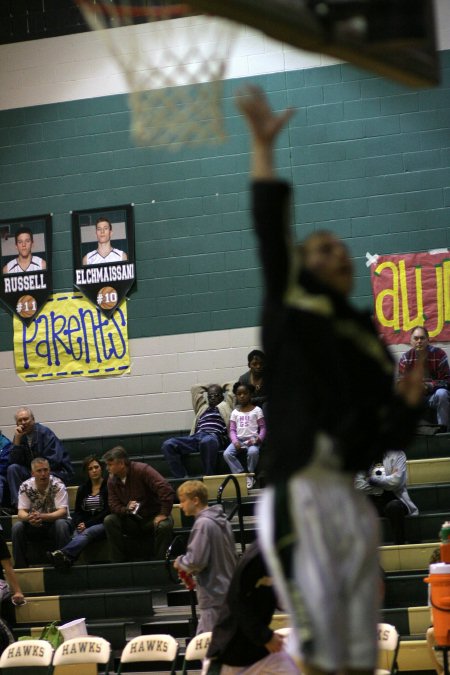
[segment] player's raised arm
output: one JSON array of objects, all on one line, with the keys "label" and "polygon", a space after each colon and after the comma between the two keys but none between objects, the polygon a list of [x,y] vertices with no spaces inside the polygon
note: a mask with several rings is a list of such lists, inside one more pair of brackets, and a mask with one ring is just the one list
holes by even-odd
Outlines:
[{"label": "player's raised arm", "polygon": [[275,178],[275,170],[273,160],[273,147],[275,139],[294,113],[294,109],[289,108],[281,113],[274,113],[270,106],[263,90],[255,86],[249,85],[240,89],[236,96],[236,105],[246,119],[252,137],[252,178],[257,179],[268,179]]}]

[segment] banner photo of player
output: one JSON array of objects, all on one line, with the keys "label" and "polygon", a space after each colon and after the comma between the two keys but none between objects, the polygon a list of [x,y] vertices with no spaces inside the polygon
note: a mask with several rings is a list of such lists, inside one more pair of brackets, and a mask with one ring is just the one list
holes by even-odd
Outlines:
[{"label": "banner photo of player", "polygon": [[132,286],[135,280],[135,260],[133,204],[114,206],[72,212],[72,227],[74,286],[80,291],[109,318],[113,314]]},{"label": "banner photo of player", "polygon": [[51,256],[52,228],[52,219],[51,214],[37,216],[32,216],[11,220],[0,220],[0,264],[1,274],[0,299],[7,309],[18,316],[27,326],[37,316],[53,290]]}]

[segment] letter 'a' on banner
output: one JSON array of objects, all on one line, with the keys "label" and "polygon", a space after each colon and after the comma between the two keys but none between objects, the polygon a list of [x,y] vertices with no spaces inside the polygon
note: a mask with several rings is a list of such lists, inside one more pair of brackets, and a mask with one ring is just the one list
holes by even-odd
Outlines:
[{"label": "letter 'a' on banner", "polygon": [[3,304],[25,324],[29,325],[38,314],[46,302],[53,289],[52,280],[52,262],[51,253],[52,231],[52,219],[51,214],[39,216],[30,216],[17,219],[0,221],[0,262],[1,274],[0,299]]},{"label": "letter 'a' on banner", "polygon": [[80,291],[109,318],[120,304],[135,282],[135,261],[133,204],[114,206],[72,212],[72,229],[74,286]]},{"label": "letter 'a' on banner", "polygon": [[432,341],[443,342],[450,342],[450,251],[444,249],[430,252],[421,252],[404,254],[378,255],[371,264],[371,280],[374,299],[374,316],[377,329],[386,344],[409,344],[411,330],[418,326],[425,326]]},{"label": "letter 'a' on banner", "polygon": [[14,317],[14,356],[17,375],[26,382],[52,380],[61,378],[80,377],[100,377],[121,375],[130,372],[130,359],[128,339],[126,300],[116,309],[111,318],[107,318],[80,293],[55,293],[48,301],[38,316],[28,326]]}]

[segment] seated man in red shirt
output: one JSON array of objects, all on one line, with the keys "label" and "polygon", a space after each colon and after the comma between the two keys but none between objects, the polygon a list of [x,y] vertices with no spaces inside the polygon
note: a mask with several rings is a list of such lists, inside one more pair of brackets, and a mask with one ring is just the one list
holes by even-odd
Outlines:
[{"label": "seated man in red shirt", "polygon": [[125,558],[126,541],[124,535],[141,538],[148,537],[152,538],[154,558],[163,559],[173,536],[173,522],[171,511],[175,494],[169,483],[152,467],[142,462],[130,461],[126,450],[120,445],[104,453],[103,459],[106,463],[109,475],[108,484],[108,500],[111,513],[103,521],[109,545],[111,562],[123,562]]},{"label": "seated man in red shirt", "polygon": [[411,333],[411,341],[412,348],[401,356],[399,363],[399,372],[400,378],[414,369],[420,354],[425,353],[424,368],[424,395],[426,405],[436,411],[437,423],[443,433],[450,431],[450,369],[446,352],[442,349],[429,344],[429,333],[425,327],[420,326],[413,329]]}]

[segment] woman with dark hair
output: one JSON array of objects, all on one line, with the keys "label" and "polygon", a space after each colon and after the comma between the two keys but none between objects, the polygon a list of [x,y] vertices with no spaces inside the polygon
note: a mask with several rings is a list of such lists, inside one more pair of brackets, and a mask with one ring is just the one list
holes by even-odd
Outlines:
[{"label": "woman with dark hair", "polygon": [[103,523],[105,516],[109,513],[107,483],[103,473],[103,464],[94,454],[85,458],[83,465],[83,470],[88,476],[88,480],[78,488],[73,518],[75,533],[70,542],[63,549],[48,552],[47,557],[55,567],[64,568],[71,567],[80,554],[91,542],[106,538],[105,529]]}]

